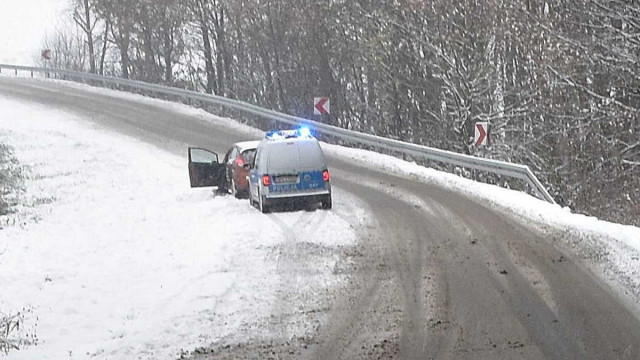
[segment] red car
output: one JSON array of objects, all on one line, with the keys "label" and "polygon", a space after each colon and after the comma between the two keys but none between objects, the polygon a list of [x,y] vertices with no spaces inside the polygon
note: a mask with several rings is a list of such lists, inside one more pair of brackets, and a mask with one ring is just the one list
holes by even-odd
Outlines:
[{"label": "red car", "polygon": [[235,143],[228,151],[223,161],[225,169],[225,180],[227,191],[238,198],[247,197],[249,188],[247,178],[249,174],[251,164],[253,163],[257,148],[261,141],[247,141]]}]

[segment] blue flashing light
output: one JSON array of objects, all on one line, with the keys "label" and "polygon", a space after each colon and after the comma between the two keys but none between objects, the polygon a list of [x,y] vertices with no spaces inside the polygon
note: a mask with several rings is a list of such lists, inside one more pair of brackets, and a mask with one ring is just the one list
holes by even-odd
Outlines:
[{"label": "blue flashing light", "polygon": [[295,130],[278,130],[270,131],[265,134],[265,138],[271,140],[280,140],[294,138],[314,138],[311,129],[307,126],[302,126]]},{"label": "blue flashing light", "polygon": [[284,138],[281,131],[270,131],[266,133],[265,136],[267,139],[271,139],[273,140],[280,139]]},{"label": "blue flashing light", "polygon": [[301,126],[298,130],[300,137],[312,137],[311,129],[309,127],[305,126]]}]

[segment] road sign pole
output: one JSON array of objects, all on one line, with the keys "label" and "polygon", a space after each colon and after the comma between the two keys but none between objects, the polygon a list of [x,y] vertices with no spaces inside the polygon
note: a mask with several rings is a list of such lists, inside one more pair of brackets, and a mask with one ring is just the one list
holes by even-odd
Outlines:
[{"label": "road sign pole", "polygon": [[492,127],[490,123],[488,123],[487,126],[487,146],[492,146]]}]

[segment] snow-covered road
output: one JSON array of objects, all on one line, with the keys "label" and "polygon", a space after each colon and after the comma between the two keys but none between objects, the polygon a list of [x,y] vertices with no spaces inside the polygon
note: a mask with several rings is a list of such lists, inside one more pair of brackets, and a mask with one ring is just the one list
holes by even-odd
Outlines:
[{"label": "snow-covered road", "polygon": [[[280,283],[273,258],[277,248],[287,243],[289,226],[307,227],[312,221],[317,231],[307,233],[303,242],[322,247],[348,246],[355,242],[355,234],[340,212],[299,212],[274,214],[275,222],[256,211],[246,201],[227,196],[216,196],[211,189],[190,189],[185,160],[148,144],[107,131],[62,111],[0,97],[0,142],[15,146],[15,155],[25,169],[25,190],[16,213],[0,218],[4,226],[0,234],[0,310],[6,312],[28,310],[23,328],[14,336],[18,338],[35,333],[39,344],[9,353],[15,359],[106,358],[169,358],[220,339],[236,330],[238,324],[254,322],[269,315]],[[337,259],[329,254],[314,258],[312,279],[302,279],[298,291],[307,294],[303,286],[339,287],[340,277],[333,274]],[[344,198],[337,192],[335,201],[340,205]]]}]

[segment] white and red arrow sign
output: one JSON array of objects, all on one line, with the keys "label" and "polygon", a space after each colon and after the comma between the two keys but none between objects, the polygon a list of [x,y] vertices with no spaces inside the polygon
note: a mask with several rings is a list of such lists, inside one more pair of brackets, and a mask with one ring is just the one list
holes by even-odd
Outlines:
[{"label": "white and red arrow sign", "polygon": [[475,125],[475,138],[474,142],[477,147],[487,145],[488,141],[488,122],[477,122]]},{"label": "white and red arrow sign", "polygon": [[314,99],[314,115],[326,115],[330,114],[330,99],[327,97],[317,97],[315,98]]}]

